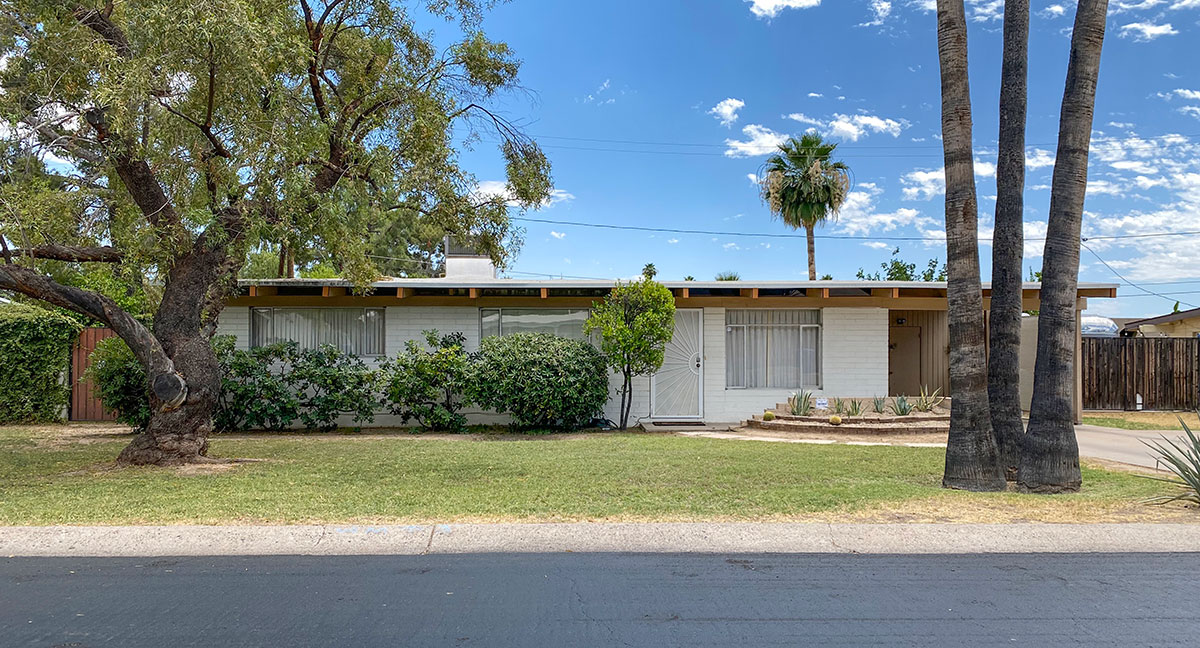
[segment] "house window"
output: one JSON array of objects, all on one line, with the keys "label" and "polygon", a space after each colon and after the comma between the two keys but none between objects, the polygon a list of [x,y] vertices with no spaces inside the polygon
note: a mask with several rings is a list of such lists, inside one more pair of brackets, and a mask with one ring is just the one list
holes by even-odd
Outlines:
[{"label": "house window", "polygon": [[572,339],[587,339],[582,329],[589,315],[589,309],[516,308],[504,308],[500,309],[480,309],[481,337],[510,335],[517,333],[548,333]]},{"label": "house window", "polygon": [[324,344],[332,345],[346,353],[362,356],[379,356],[384,354],[384,308],[252,308],[251,313],[251,346],[263,346],[282,341],[295,341],[301,349],[314,349]]},{"label": "house window", "polygon": [[820,388],[822,381],[820,369],[821,314],[819,310],[777,309],[726,310],[726,386],[731,389],[750,388]]}]

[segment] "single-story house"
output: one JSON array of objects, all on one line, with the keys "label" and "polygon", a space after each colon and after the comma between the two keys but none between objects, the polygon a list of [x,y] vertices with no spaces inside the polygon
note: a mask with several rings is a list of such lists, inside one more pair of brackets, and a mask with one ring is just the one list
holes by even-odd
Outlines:
[{"label": "single-story house", "polygon": [[1200,308],[1170,313],[1165,315],[1124,321],[1122,325],[1121,335],[1129,337],[1157,337],[1190,338],[1200,336]]},{"label": "single-story house", "polygon": [[[875,281],[666,281],[677,302],[676,327],[663,367],[655,376],[636,380],[632,418],[645,422],[731,422],[743,420],[805,389],[819,396],[866,398],[890,395],[917,395],[922,388],[950,393],[946,283]],[[459,331],[466,336],[468,351],[477,348],[482,337],[539,330],[579,338],[591,306],[610,291],[613,281],[553,279],[541,280],[498,279],[487,260],[469,256],[447,258],[447,277],[375,281],[369,295],[353,296],[346,281],[335,279],[282,279],[241,281],[240,294],[229,301],[218,322],[219,334],[234,335],[240,348],[291,338],[306,347],[329,343],[369,359],[398,353],[408,339],[422,339],[422,330]],[[1077,309],[1083,311],[1089,298],[1115,297],[1115,284],[1080,284]],[[1038,309],[1040,284],[1024,285],[1025,308]],[[615,397],[604,412],[609,419],[617,419]],[[379,416],[376,425],[397,425],[391,416]],[[990,291],[985,283],[983,298],[987,309]],[[473,414],[474,421],[488,421],[483,414]],[[620,382],[613,376],[614,394]]]}]

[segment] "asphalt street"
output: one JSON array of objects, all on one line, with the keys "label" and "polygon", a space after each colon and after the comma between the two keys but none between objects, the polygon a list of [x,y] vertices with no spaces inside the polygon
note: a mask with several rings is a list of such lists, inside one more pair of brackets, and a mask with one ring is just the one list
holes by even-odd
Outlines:
[{"label": "asphalt street", "polygon": [[778,645],[929,646],[1195,646],[1200,635],[1200,619],[1195,608],[1200,589],[1195,570],[1200,554],[979,554],[957,555],[477,553],[452,555],[127,558],[8,558],[0,560],[0,644],[6,647],[325,646],[774,646]]},{"label": "asphalt street", "polygon": [[1075,429],[1081,456],[1099,458],[1152,468],[1162,468],[1154,452],[1146,445],[1144,441],[1161,441],[1164,437],[1176,440],[1184,439],[1183,432],[1176,430],[1151,431],[1141,430],[1127,430],[1088,425],[1077,425]]}]

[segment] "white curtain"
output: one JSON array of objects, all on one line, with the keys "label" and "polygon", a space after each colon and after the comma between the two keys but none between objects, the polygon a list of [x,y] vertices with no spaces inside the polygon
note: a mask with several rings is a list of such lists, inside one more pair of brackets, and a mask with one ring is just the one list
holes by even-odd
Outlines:
[{"label": "white curtain", "polygon": [[483,337],[494,335],[509,335],[519,333],[547,333],[573,339],[585,339],[583,327],[589,315],[589,310],[583,309],[503,308],[505,309],[481,309],[481,332]]},{"label": "white curtain", "polygon": [[252,317],[252,345],[259,346],[287,340],[294,341],[303,349],[314,349],[323,344],[329,344],[346,353],[365,356],[384,355],[384,309],[346,308],[255,308]]},{"label": "white curtain", "polygon": [[819,388],[821,380],[820,371],[820,311],[809,309],[747,309],[727,311],[726,347],[727,388]]}]

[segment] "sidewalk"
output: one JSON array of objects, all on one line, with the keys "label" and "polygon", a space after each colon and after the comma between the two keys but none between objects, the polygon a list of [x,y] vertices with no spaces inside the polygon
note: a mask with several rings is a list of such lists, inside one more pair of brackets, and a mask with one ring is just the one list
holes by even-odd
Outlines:
[{"label": "sidewalk", "polygon": [[402,555],[476,553],[582,552],[697,553],[860,553],[885,554],[1103,552],[1200,552],[1200,524],[884,524],[758,523],[563,523],[559,524],[486,524],[247,526],[44,527],[0,527],[0,556],[196,556],[219,555]]}]

